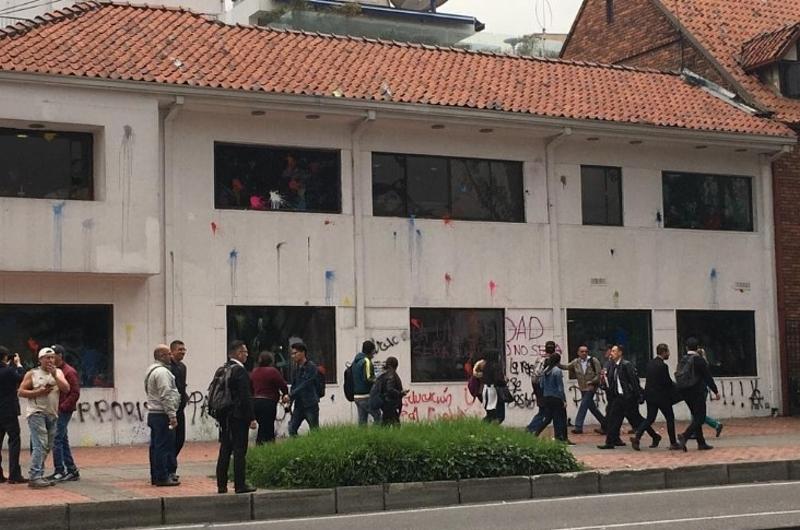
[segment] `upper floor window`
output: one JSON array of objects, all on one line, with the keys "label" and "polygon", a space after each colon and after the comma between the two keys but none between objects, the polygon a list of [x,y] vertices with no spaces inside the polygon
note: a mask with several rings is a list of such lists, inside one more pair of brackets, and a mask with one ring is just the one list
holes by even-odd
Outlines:
[{"label": "upper floor window", "polygon": [[790,98],[800,99],[800,60],[796,60],[794,61],[783,61],[779,63],[780,89],[782,94],[787,97]]},{"label": "upper floor window", "polygon": [[215,172],[215,208],[222,209],[299,211],[304,212],[341,213],[340,151],[219,143],[214,144]]},{"label": "upper floor window", "polygon": [[11,197],[82,200],[93,200],[93,135],[89,133],[0,128],[0,196]]},{"label": "upper floor window", "polygon": [[522,162],[515,162],[433,156],[380,153],[374,153],[372,178],[373,192],[373,214],[377,216],[414,216],[424,218],[449,218],[461,220],[486,221],[524,222],[524,203]]},{"label": "upper floor window", "polygon": [[679,228],[738,231],[753,231],[752,182],[750,177],[700,174],[675,172],[664,172],[662,176],[663,181],[664,225],[668,228]]},{"label": "upper floor window", "polygon": [[581,166],[581,187],[583,225],[600,225],[623,226],[622,199],[622,182],[621,169],[616,167]]}]

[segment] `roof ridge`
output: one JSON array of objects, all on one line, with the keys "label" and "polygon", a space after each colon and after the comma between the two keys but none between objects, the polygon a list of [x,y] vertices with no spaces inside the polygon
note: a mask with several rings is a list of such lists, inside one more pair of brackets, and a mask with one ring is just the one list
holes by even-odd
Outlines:
[{"label": "roof ridge", "polygon": [[800,21],[796,22],[792,22],[786,23],[778,27],[772,29],[764,30],[754,36],[743,42],[741,46],[743,48],[757,40],[782,31],[787,30],[793,27],[800,29]]}]

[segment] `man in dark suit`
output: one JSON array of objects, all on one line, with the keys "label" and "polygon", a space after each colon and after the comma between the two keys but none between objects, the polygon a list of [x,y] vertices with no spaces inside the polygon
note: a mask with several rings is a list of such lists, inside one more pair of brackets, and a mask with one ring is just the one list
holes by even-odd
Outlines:
[{"label": "man in dark suit", "polygon": [[20,451],[20,427],[18,418],[20,414],[20,408],[17,390],[25,374],[25,369],[22,367],[18,353],[12,356],[7,348],[0,346],[0,449],[2,448],[3,440],[8,435],[9,475],[7,479],[2,473],[2,460],[0,456],[0,483],[8,481],[13,484],[26,483],[27,479],[22,476],[19,463]]},{"label": "man in dark suit", "polygon": [[676,442],[674,417],[672,405],[676,391],[666,363],[670,356],[669,347],[661,342],[656,348],[656,357],[650,360],[647,367],[646,381],[644,393],[647,405],[647,418],[640,424],[631,440],[631,444],[634,450],[639,450],[641,437],[645,430],[650,427],[655,420],[660,410],[667,423],[667,429],[671,445],[670,450],[682,449]]},{"label": "man in dark suit", "polygon": [[234,460],[234,484],[236,493],[249,493],[256,490],[245,482],[245,460],[248,444],[248,429],[256,429],[256,424],[251,392],[249,376],[244,366],[248,356],[248,351],[244,341],[236,340],[230,343],[228,351],[228,360],[226,368],[230,370],[229,383],[233,406],[219,418],[220,430],[220,447],[216,470],[218,493],[227,493],[228,473],[231,455]]},{"label": "man in dark suit", "polygon": [[[635,367],[623,358],[624,351],[622,346],[616,344],[612,349],[610,355],[611,362],[603,380],[609,401],[608,412],[606,422],[607,430],[605,444],[597,446],[601,449],[613,449],[617,446],[624,445],[619,436],[621,426],[625,418],[636,428],[640,426],[644,420],[638,412],[638,407],[642,393]],[[647,431],[653,441],[651,446],[656,447],[662,438],[648,426]]]},{"label": "man in dark suit", "polygon": [[175,428],[175,458],[171,460],[169,472],[174,477],[178,478],[177,471],[177,459],[185,443],[186,431],[185,408],[188,403],[187,384],[187,368],[183,361],[186,355],[187,349],[184,342],[180,340],[173,340],[170,344],[170,355],[171,359],[169,368],[175,378],[175,384],[180,396],[180,402],[177,412],[177,425]]},{"label": "man in dark suit", "polygon": [[685,343],[687,352],[684,358],[679,362],[679,372],[683,363],[691,363],[695,374],[695,383],[687,388],[681,388],[681,393],[691,412],[691,422],[684,432],[676,437],[682,451],[686,451],[686,441],[690,435],[694,433],[698,446],[698,450],[709,450],[714,447],[706,443],[703,433],[702,428],[706,415],[706,387],[714,393],[716,399],[720,398],[718,389],[711,374],[706,360],[697,353],[699,344],[696,338],[690,336]]}]

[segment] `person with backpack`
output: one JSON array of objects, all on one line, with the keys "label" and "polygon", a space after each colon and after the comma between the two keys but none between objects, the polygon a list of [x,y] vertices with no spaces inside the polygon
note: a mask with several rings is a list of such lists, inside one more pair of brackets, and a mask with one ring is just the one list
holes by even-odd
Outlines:
[{"label": "person with backpack", "polygon": [[409,392],[403,388],[402,381],[397,373],[398,361],[396,357],[391,356],[386,359],[384,366],[385,370],[377,379],[370,392],[370,407],[374,410],[379,410],[381,414],[383,426],[397,426],[400,422],[400,416],[402,409],[402,398]]},{"label": "person with backpack", "polygon": [[656,356],[648,362],[645,388],[644,392],[647,405],[647,417],[639,426],[630,441],[634,450],[640,450],[640,440],[645,430],[652,425],[660,410],[666,421],[668,434],[671,444],[669,450],[678,450],[682,448],[677,444],[673,409],[674,397],[676,393],[675,386],[670,376],[668,367],[666,363],[670,356],[670,351],[666,344],[661,343],[656,346]]},{"label": "person with backpack", "polygon": [[554,353],[545,361],[545,367],[540,380],[542,389],[543,401],[541,405],[543,412],[543,419],[534,434],[538,437],[541,433],[552,421],[554,426],[554,438],[569,445],[576,445],[567,438],[566,396],[564,391],[563,376],[560,368],[561,358],[558,353]]},{"label": "person with backpack", "polygon": [[697,442],[698,450],[709,450],[714,447],[706,443],[703,433],[702,426],[706,417],[706,389],[710,389],[714,394],[716,399],[720,398],[718,389],[711,374],[706,360],[698,354],[699,343],[695,337],[689,337],[686,341],[685,345],[687,352],[680,360],[675,376],[676,386],[690,409],[691,415],[691,422],[684,432],[676,437],[681,448],[685,453],[687,440],[693,433]]},{"label": "person with backpack", "polygon": [[378,424],[381,420],[381,409],[370,409],[369,403],[370,397],[370,391],[375,382],[375,375],[374,366],[372,359],[376,351],[376,345],[371,341],[368,340],[363,342],[361,350],[355,357],[351,365],[352,369],[354,402],[356,406],[358,415],[358,425],[366,425],[368,422],[368,417],[372,416],[374,424]]},{"label": "person with backpack", "polygon": [[531,376],[531,381],[532,391],[535,397],[535,403],[538,408],[537,412],[532,418],[525,430],[530,433],[536,433],[541,429],[542,422],[545,417],[545,409],[543,406],[544,398],[541,385],[541,377],[548,363],[548,359],[556,353],[556,344],[553,340],[545,342],[544,354],[544,358],[535,368]]},{"label": "person with backpack", "polygon": [[288,428],[289,435],[293,437],[297,435],[302,422],[306,421],[310,429],[318,429],[319,423],[320,376],[317,366],[308,358],[306,345],[300,343],[295,343],[290,346],[292,359],[294,363],[294,369],[292,374],[289,394],[284,396],[282,401],[293,405],[292,413]]},{"label": "person with backpack", "polygon": [[147,398],[147,407],[148,411],[147,424],[151,431],[149,452],[151,485],[160,487],[180,485],[180,481],[169,472],[174,467],[175,451],[175,428],[177,424],[177,410],[180,404],[180,396],[175,383],[175,378],[169,367],[171,357],[169,345],[161,344],[154,349],[154,362],[147,370],[144,382]]},{"label": "person with backpack", "polygon": [[571,433],[576,434],[582,434],[586,414],[589,410],[599,422],[601,431],[605,431],[605,417],[600,411],[595,402],[595,395],[600,383],[601,366],[599,360],[589,355],[589,347],[582,343],[578,348],[576,358],[567,365],[570,377],[576,379],[581,395],[581,399],[575,420],[575,426]]},{"label": "person with backpack", "polygon": [[483,383],[482,398],[481,400],[486,413],[483,421],[502,424],[505,419],[506,400],[504,399],[504,395],[510,395],[508,390],[503,367],[499,360],[497,355],[491,355],[484,359],[484,364],[481,379]]}]

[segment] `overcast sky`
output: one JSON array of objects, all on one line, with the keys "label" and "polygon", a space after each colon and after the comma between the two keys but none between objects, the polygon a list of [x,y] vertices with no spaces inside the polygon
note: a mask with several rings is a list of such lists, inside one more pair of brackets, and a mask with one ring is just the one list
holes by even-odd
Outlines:
[{"label": "overcast sky", "polygon": [[548,33],[567,33],[576,14],[581,4],[581,0],[450,0],[439,8],[439,12],[455,13],[474,16],[486,25],[485,32],[515,35],[521,35],[541,31],[541,24],[536,20],[535,9],[541,15],[544,5],[549,3],[550,9],[545,8],[547,29]]}]

